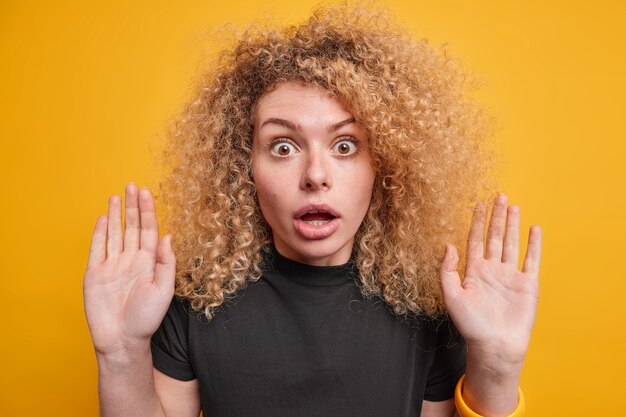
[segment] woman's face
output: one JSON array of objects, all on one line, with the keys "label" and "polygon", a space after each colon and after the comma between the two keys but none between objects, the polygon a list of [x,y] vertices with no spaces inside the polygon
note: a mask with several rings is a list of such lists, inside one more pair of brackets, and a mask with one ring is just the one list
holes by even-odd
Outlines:
[{"label": "woman's face", "polygon": [[272,91],[262,96],[256,106],[252,155],[253,176],[262,213],[272,230],[275,245],[279,253],[292,260],[313,265],[340,265],[349,260],[356,233],[369,207],[375,174],[370,162],[368,139],[365,129],[354,121],[352,114],[326,90],[312,86],[303,86],[294,82],[282,82]]}]

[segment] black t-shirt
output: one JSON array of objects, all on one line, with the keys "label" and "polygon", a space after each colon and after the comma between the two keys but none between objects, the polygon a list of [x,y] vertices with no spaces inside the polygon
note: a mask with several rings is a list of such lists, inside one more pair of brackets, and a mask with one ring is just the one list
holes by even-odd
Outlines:
[{"label": "black t-shirt", "polygon": [[420,416],[422,399],[437,401],[453,398],[455,384],[465,370],[466,350],[464,341],[450,320],[409,319],[396,317],[380,298],[363,298],[358,285],[357,270],[353,263],[323,267],[301,264],[283,257],[275,251],[264,267],[263,276],[221,307],[211,321],[191,310],[188,301],[174,298],[161,326],[152,338],[153,365],[163,373],[180,380],[199,379],[202,409],[205,417],[356,416],[386,417]]}]

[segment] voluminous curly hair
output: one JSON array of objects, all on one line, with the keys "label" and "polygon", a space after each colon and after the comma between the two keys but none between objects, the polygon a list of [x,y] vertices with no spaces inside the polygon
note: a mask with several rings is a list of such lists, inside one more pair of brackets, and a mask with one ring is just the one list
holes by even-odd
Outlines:
[{"label": "voluminous curly hair", "polygon": [[435,317],[445,312],[438,273],[446,242],[459,246],[463,266],[465,242],[473,205],[495,189],[490,169],[494,153],[487,140],[493,133],[491,120],[467,93],[474,84],[458,62],[448,56],[444,47],[432,47],[426,39],[416,40],[396,24],[384,9],[343,4],[319,6],[305,23],[277,30],[257,24],[236,35],[233,44],[224,49],[201,78],[194,97],[175,120],[163,156],[167,173],[160,183],[160,196],[165,212],[164,227],[174,235],[173,244],[177,259],[176,295],[189,299],[193,308],[211,319],[216,309],[248,284],[260,278],[262,261],[272,242],[272,232],[261,214],[251,174],[251,155],[255,107],[260,97],[284,80],[322,87],[340,98],[368,133],[371,156],[376,174],[371,204],[356,237],[352,255],[360,273],[360,285],[364,295],[382,297],[396,315],[424,315]]}]

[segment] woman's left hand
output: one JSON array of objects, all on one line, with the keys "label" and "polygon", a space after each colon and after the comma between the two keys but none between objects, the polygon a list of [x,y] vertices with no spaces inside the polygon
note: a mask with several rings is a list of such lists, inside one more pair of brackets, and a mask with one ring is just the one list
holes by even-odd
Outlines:
[{"label": "woman's left hand", "polygon": [[536,314],[539,291],[538,281],[541,252],[541,228],[535,225],[531,227],[523,269],[519,272],[520,209],[516,206],[508,206],[506,195],[499,195],[494,203],[486,241],[486,252],[483,242],[487,216],[487,205],[481,202],[475,209],[469,234],[465,275],[462,283],[457,269],[459,260],[456,248],[452,245],[447,246],[440,272],[444,302],[451,318],[465,339],[470,351],[479,352],[494,372],[507,372],[508,368],[520,368],[526,354]]}]

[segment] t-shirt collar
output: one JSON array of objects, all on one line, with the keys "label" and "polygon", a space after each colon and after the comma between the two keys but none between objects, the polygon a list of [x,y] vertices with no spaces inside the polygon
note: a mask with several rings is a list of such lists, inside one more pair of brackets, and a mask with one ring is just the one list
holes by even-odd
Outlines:
[{"label": "t-shirt collar", "polygon": [[358,270],[352,258],[342,265],[324,266],[311,265],[298,262],[285,257],[278,252],[273,244],[271,244],[267,266],[272,270],[280,274],[287,279],[306,285],[315,286],[332,286],[341,285],[353,280]]}]

